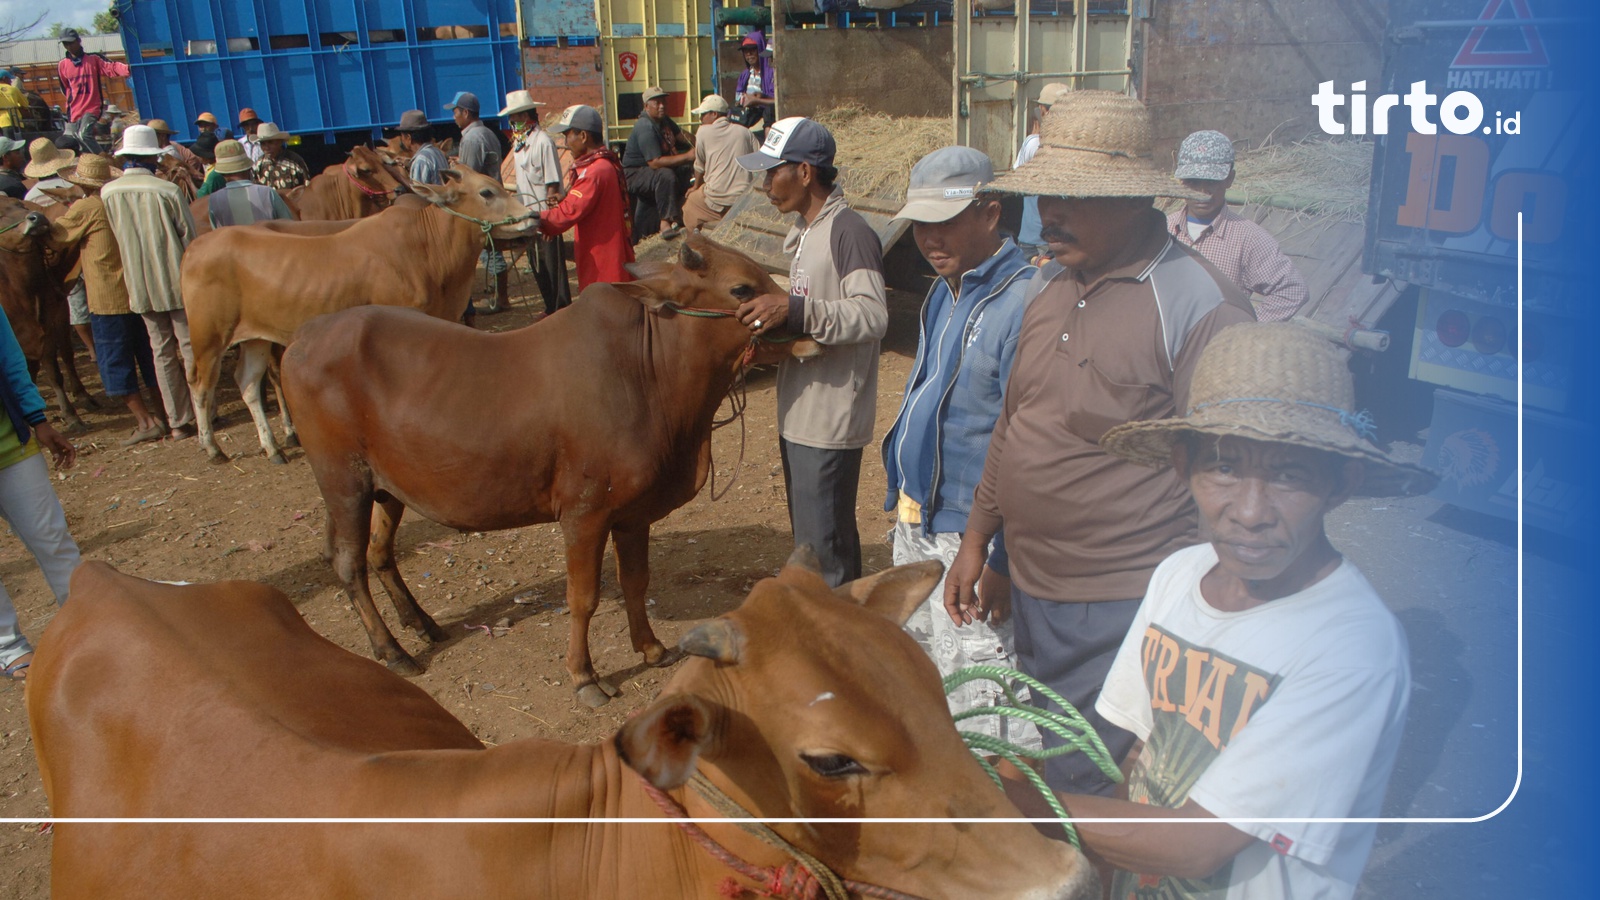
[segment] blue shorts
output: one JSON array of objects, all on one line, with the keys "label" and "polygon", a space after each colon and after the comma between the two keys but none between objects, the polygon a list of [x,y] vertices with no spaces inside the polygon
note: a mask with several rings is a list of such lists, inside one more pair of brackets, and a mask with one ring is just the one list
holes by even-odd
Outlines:
[{"label": "blue shorts", "polygon": [[90,323],[95,345],[97,363],[105,392],[111,397],[124,397],[139,393],[139,376],[143,375],[145,385],[155,385],[154,359],[143,318],[137,314],[101,315],[90,312]]}]

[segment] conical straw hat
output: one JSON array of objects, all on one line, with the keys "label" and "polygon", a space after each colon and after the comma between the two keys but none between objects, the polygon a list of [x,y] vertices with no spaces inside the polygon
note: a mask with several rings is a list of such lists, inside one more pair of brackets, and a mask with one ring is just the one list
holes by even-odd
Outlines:
[{"label": "conical straw hat", "polygon": [[1061,92],[1042,121],[1039,147],[1033,159],[989,184],[987,189],[1004,193],[1083,198],[1112,197],[1169,197],[1183,199],[1205,199],[1184,186],[1152,162],[1150,117],[1144,105],[1134,98],[1108,91],[1081,90]]},{"label": "conical straw hat", "polygon": [[1355,412],[1353,379],[1343,358],[1330,342],[1301,325],[1287,322],[1236,325],[1220,331],[1204,351],[1196,366],[1186,417],[1128,423],[1109,430],[1100,441],[1102,449],[1117,457],[1156,468],[1169,464],[1171,445],[1183,433],[1213,434],[1311,448],[1356,460],[1364,464],[1365,480],[1357,495],[1388,496],[1426,493],[1437,484],[1437,476],[1426,469],[1397,461],[1371,443],[1372,423],[1368,414]]}]

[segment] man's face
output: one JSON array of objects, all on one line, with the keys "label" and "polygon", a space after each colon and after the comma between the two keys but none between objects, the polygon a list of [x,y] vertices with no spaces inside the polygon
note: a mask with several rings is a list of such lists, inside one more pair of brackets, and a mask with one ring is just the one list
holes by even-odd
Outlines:
[{"label": "man's face", "polygon": [[471,121],[471,116],[467,111],[459,107],[452,109],[454,123],[461,128],[465,128]]},{"label": "man's face", "polygon": [[1220,180],[1185,179],[1182,183],[1186,188],[1207,195],[1205,200],[1191,200],[1186,203],[1186,212],[1188,216],[1203,221],[1210,221],[1226,207],[1226,191],[1234,183],[1234,173],[1231,169],[1226,179]]},{"label": "man's face", "polygon": [[644,102],[644,110],[648,117],[655,121],[660,121],[665,115],[666,111],[666,107],[664,98],[653,98]]},{"label": "man's face", "polygon": [[977,200],[952,218],[940,223],[914,222],[912,228],[915,242],[924,257],[940,278],[955,278],[975,268],[992,254],[999,241],[997,233],[1000,205],[993,200]]},{"label": "man's face", "polygon": [[528,112],[518,112],[510,115],[509,120],[513,126],[517,126],[524,130],[530,130],[537,125],[537,120],[534,115]]},{"label": "man's face", "polygon": [[768,195],[771,203],[781,214],[799,213],[805,206],[808,190],[805,182],[801,164],[785,162],[774,168],[766,170],[762,186],[763,191]]},{"label": "man's face", "polygon": [[1072,269],[1097,272],[1118,259],[1139,236],[1144,213],[1152,207],[1151,198],[1077,198],[1039,197],[1041,234],[1058,262]]},{"label": "man's face", "polygon": [[0,165],[7,169],[20,170],[26,163],[26,158],[22,150],[13,150],[0,157]]},{"label": "man's face", "polygon": [[591,151],[588,133],[574,128],[563,133],[564,144],[567,150],[576,158],[580,157]]},{"label": "man's face", "polygon": [[252,120],[241,124],[241,128],[246,135],[253,138],[257,133],[260,123],[258,120]]},{"label": "man's face", "polygon": [[197,123],[198,131],[202,134],[208,134],[214,132],[217,128],[217,124],[202,121]]},{"label": "man's face", "polygon": [[1229,577],[1248,582],[1269,582],[1287,574],[1298,583],[1309,573],[1298,571],[1296,563],[1315,569],[1320,561],[1307,554],[1324,541],[1324,516],[1361,484],[1361,464],[1307,448],[1231,437],[1201,435],[1194,443],[1176,442],[1173,449],[1173,463],[1186,478],[1198,508],[1202,538],[1210,541],[1217,551],[1219,568]]},{"label": "man's face", "polygon": [[753,68],[757,66],[760,55],[759,50],[753,47],[742,48],[742,55],[747,66]]},{"label": "man's face", "polygon": [[81,55],[83,51],[81,41],[72,41],[74,42],[64,44],[64,49],[67,54],[73,56]]},{"label": "man's face", "polygon": [[271,140],[260,143],[264,154],[269,159],[276,160],[282,157],[285,151],[285,141],[281,140]]},{"label": "man's face", "polygon": [[156,136],[158,147],[165,148],[171,143],[171,136],[164,132],[157,132]]}]

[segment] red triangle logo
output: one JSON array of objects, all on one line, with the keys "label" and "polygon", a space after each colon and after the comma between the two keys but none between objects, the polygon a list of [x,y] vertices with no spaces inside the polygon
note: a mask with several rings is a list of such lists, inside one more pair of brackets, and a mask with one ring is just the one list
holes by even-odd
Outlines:
[{"label": "red triangle logo", "polygon": [[[1520,29],[1525,49],[1484,51],[1479,48],[1490,28],[1477,26],[1471,30],[1451,65],[1452,68],[1465,68],[1548,67],[1549,59],[1536,27],[1532,25],[1522,25]],[[1488,0],[1478,21],[1493,21],[1498,17],[1503,7],[1510,3],[1512,15],[1508,18],[1514,20],[1531,20],[1533,17],[1528,7],[1528,0]]]}]

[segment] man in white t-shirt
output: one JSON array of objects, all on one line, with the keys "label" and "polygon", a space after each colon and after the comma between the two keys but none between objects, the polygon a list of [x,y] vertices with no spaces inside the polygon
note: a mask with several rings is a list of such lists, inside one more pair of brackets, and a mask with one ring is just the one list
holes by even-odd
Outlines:
[{"label": "man in white t-shirt", "polygon": [[[1073,818],[1328,819],[1378,817],[1404,726],[1410,684],[1407,645],[1402,628],[1358,570],[1330,544],[1323,516],[1353,494],[1384,496],[1425,492],[1437,481],[1426,470],[1394,461],[1370,443],[1370,420],[1353,411],[1353,385],[1345,363],[1331,344],[1298,324],[1240,324],[1219,332],[1198,362],[1187,417],[1125,424],[1105,433],[1101,444],[1109,453],[1140,464],[1175,466],[1190,487],[1208,543],[1177,551],[1159,566],[1095,706],[1101,715],[1140,738],[1124,764],[1128,782],[1117,798],[1071,795],[1061,797]],[[1274,900],[1353,897],[1376,831],[1370,823],[1217,821],[1213,823],[1080,823],[1084,848],[1117,868],[1110,896],[1116,900]]]}]

